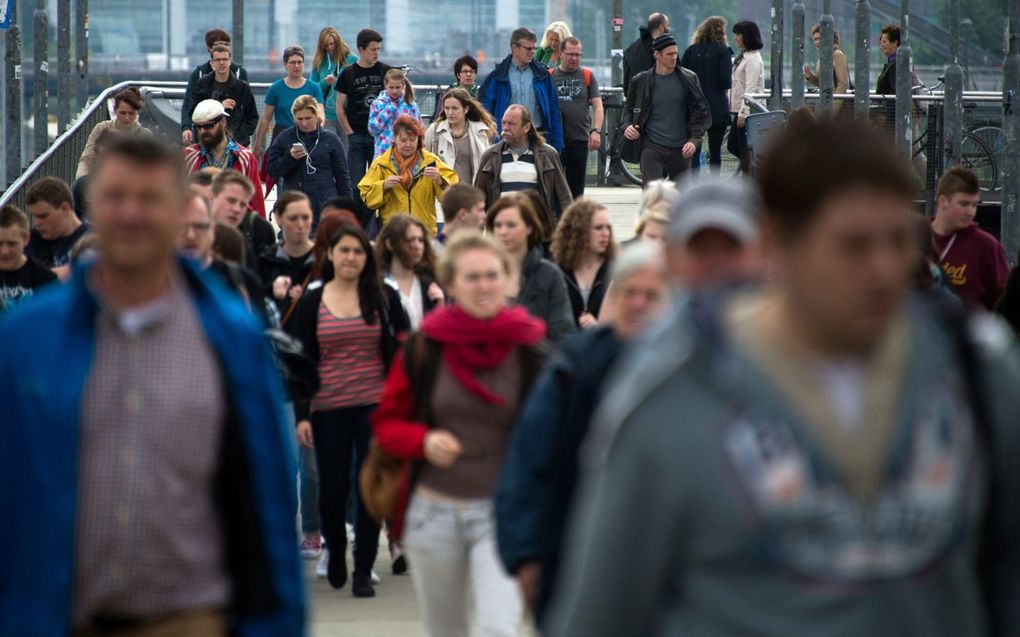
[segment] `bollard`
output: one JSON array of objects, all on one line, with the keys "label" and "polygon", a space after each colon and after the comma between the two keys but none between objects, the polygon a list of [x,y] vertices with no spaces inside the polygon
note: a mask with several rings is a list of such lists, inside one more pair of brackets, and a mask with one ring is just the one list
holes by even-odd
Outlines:
[{"label": "bollard", "polygon": [[833,94],[835,86],[834,77],[834,19],[831,13],[831,0],[823,0],[823,12],[819,22],[820,28],[820,41],[819,54],[820,58],[818,74],[819,101],[816,113],[819,119],[830,119],[833,115]]},{"label": "bollard", "polygon": [[1018,206],[1020,194],[1020,103],[1020,32],[1020,0],[1009,0],[1008,39],[1008,52],[1003,65],[1003,126],[1005,141],[1005,152],[1001,159],[1002,181],[1002,208],[1000,232],[1001,242],[1009,258],[1014,259],[1020,247],[1020,210]]},{"label": "bollard", "polygon": [[58,133],[63,133],[69,127],[71,109],[70,102],[71,82],[70,59],[70,41],[71,37],[70,28],[70,9],[69,2],[58,2],[57,30],[58,48],[57,70],[58,76]]},{"label": "bollard", "polygon": [[[623,32],[624,20],[622,12],[622,0],[612,0],[612,20],[611,63],[611,86],[622,86],[623,82],[623,69],[622,65],[623,57]],[[627,87],[623,87],[625,93]]]},{"label": "bollard", "polygon": [[911,156],[912,140],[911,133],[913,72],[912,71],[912,50],[909,44],[909,0],[901,0],[901,36],[900,45],[897,52],[896,71],[895,134],[896,146],[899,151],[908,158]]},{"label": "bollard", "polygon": [[943,112],[945,150],[949,165],[957,165],[961,163],[962,159],[963,74],[959,61],[960,27],[960,0],[950,0],[950,63],[946,66],[944,75],[945,81]]},{"label": "bollard", "polygon": [[232,11],[232,31],[231,35],[232,47],[232,56],[235,63],[243,66],[244,54],[244,4],[243,0],[233,0]]},{"label": "bollard", "polygon": [[13,2],[11,6],[10,26],[6,36],[5,66],[6,96],[5,146],[6,150],[6,178],[8,186],[20,175],[22,167],[22,97],[23,87],[21,57],[21,36],[16,9],[17,2]]},{"label": "bollard", "polygon": [[854,85],[855,83],[854,113],[857,120],[867,121],[869,117],[870,105],[869,95],[870,77],[870,12],[871,8],[869,0],[857,0],[856,9],[856,24],[855,28],[856,40],[855,62]]},{"label": "bollard", "polygon": [[45,0],[37,0],[34,15],[33,92],[34,100],[34,148],[36,157],[42,154],[48,146],[48,72],[49,68],[47,46],[48,16],[45,6]]},{"label": "bollard", "polygon": [[784,26],[784,0],[772,0],[771,21],[771,95],[768,101],[768,108],[773,111],[782,110],[783,86],[783,48]]},{"label": "bollard", "polygon": [[792,8],[792,45],[791,106],[792,110],[804,105],[805,85],[805,79],[803,73],[803,69],[805,61],[805,6],[801,0],[796,0]]},{"label": "bollard", "polygon": [[89,39],[88,0],[75,0],[76,14],[76,42],[75,46],[77,81],[77,95],[76,106],[79,112],[85,108],[88,102],[89,92],[88,62],[89,54]]}]

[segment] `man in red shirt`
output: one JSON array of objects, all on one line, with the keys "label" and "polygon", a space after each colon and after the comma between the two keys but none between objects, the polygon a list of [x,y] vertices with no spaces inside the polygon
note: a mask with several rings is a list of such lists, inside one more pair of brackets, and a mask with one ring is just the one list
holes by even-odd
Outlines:
[{"label": "man in red shirt", "polygon": [[980,307],[990,310],[994,309],[1003,292],[1009,269],[1004,249],[994,236],[982,230],[974,221],[980,196],[979,182],[973,172],[958,165],[947,171],[939,181],[936,194],[936,218],[931,222],[940,264],[959,295],[969,307]]}]

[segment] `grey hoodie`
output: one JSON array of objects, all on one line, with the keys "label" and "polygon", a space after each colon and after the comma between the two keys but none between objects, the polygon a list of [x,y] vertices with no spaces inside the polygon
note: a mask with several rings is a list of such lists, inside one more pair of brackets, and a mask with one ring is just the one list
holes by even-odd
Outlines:
[{"label": "grey hoodie", "polygon": [[[952,337],[927,308],[913,304],[906,310],[903,372],[874,495],[857,498],[835,457],[775,384],[776,379],[733,342],[717,307],[680,302],[668,323],[632,352],[592,431],[585,479],[565,546],[571,547],[550,616],[550,637],[615,637],[767,635],[947,637],[1020,634],[1020,508],[998,498],[990,604],[981,597],[974,556],[985,517],[986,472]],[[1020,385],[1020,367],[1012,338],[1001,325],[982,318],[970,327],[978,347],[996,451],[994,458],[998,494],[1013,494],[1020,483],[1020,429],[1011,399]]]}]

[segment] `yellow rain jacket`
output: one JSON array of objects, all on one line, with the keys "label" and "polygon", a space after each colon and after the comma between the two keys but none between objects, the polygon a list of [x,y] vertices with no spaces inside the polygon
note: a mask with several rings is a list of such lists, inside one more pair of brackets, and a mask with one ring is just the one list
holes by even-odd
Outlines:
[{"label": "yellow rain jacket", "polygon": [[368,208],[375,210],[385,224],[391,216],[398,214],[407,214],[423,222],[434,236],[437,231],[436,201],[442,196],[443,189],[432,180],[423,175],[425,168],[432,166],[437,167],[446,185],[456,184],[459,180],[458,174],[434,154],[425,150],[421,150],[422,159],[417,169],[409,192],[400,184],[386,191],[383,186],[386,179],[398,174],[397,169],[392,160],[393,147],[374,160],[358,186],[363,201]]}]

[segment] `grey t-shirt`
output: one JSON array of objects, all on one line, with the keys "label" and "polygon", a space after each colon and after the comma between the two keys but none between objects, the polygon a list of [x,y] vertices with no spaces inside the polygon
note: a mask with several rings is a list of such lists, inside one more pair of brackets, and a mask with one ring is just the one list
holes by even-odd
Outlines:
[{"label": "grey t-shirt", "polygon": [[591,120],[589,105],[591,99],[600,98],[600,91],[594,73],[590,73],[590,83],[586,88],[583,68],[567,73],[557,67],[552,74],[556,90],[563,123],[563,135],[565,143],[588,141]]},{"label": "grey t-shirt", "polygon": [[469,129],[460,137],[453,136],[453,140],[455,149],[455,159],[453,168],[460,178],[460,182],[469,184],[473,182],[474,170],[472,159],[470,133]]},{"label": "grey t-shirt", "polygon": [[643,134],[647,140],[657,145],[671,148],[682,147],[689,137],[687,128],[687,94],[679,74],[675,72],[667,75],[660,75],[653,72],[653,81],[650,113]]}]

